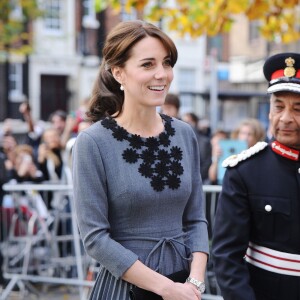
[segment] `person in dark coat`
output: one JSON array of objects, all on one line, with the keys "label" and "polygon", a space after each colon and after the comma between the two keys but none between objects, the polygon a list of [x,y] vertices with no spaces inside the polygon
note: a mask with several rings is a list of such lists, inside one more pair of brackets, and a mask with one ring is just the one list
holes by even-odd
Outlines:
[{"label": "person in dark coat", "polygon": [[270,57],[266,61],[263,68],[265,78],[269,81],[270,107],[269,117],[271,129],[274,139],[269,144],[263,141],[235,156],[230,157],[223,162],[223,166],[227,168],[223,182],[215,219],[212,248],[213,261],[218,283],[221,289],[224,300],[265,300],[300,299],[300,156],[300,53],[282,53]]},{"label": "person in dark coat", "polygon": [[199,147],[200,157],[200,168],[201,176],[203,184],[208,184],[209,182],[209,178],[208,173],[210,166],[212,162],[211,157],[212,159],[212,149],[211,145],[210,138],[203,134],[198,128],[199,119],[197,115],[195,113],[191,112],[187,112],[182,116],[182,120],[190,124],[192,127],[196,135]]}]

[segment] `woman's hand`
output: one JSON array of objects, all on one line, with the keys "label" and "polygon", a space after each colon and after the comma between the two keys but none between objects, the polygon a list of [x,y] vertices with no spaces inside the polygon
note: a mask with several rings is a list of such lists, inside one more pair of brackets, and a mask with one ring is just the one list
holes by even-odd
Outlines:
[{"label": "woman's hand", "polygon": [[175,282],[174,283],[168,286],[165,290],[162,295],[161,295],[164,300],[197,300],[201,299],[201,294],[193,284],[189,283],[183,283],[185,284]]},{"label": "woman's hand", "polygon": [[39,163],[43,163],[47,158],[49,151],[48,146],[47,148],[46,144],[43,143],[39,145],[38,150],[38,161]]}]

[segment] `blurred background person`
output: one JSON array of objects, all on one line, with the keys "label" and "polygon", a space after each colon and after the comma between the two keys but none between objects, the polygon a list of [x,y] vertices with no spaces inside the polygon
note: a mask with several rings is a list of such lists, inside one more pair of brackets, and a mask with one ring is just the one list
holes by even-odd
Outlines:
[{"label": "blurred background person", "polygon": [[205,117],[200,119],[199,119],[198,123],[198,127],[197,125],[199,131],[206,136],[210,138],[211,136],[211,132],[210,121],[206,118]]},{"label": "blurred background person", "polygon": [[190,124],[194,130],[195,134],[196,134],[199,147],[200,155],[200,168],[201,176],[203,184],[208,184],[209,180],[208,172],[211,164],[212,150],[211,146],[210,139],[201,132],[198,129],[199,118],[196,114],[192,112],[190,112],[183,114],[182,119],[182,120]]},{"label": "blurred background person", "polygon": [[51,123],[51,127],[55,128],[61,137],[65,129],[67,117],[67,113],[65,111],[61,110],[57,110],[53,112],[52,112],[49,117],[49,122]]},{"label": "blurred background person", "polygon": [[250,147],[254,146],[257,142],[265,140],[266,132],[263,126],[259,120],[252,118],[249,118],[242,120],[237,127],[233,130],[231,134],[231,138],[234,139],[243,140],[247,142],[248,147]]},{"label": "blurred background person", "polygon": [[36,122],[35,123],[32,117],[30,105],[28,101],[25,101],[21,103],[19,107],[19,111],[27,125],[28,129],[24,142],[25,143],[29,145],[33,148],[33,155],[36,161],[37,156],[38,148],[41,141],[41,137],[44,130],[46,126],[44,122],[40,120]]},{"label": "blurred background person", "polygon": [[61,181],[63,174],[63,149],[61,143],[59,132],[54,128],[49,128],[44,131],[42,138],[42,142],[39,147],[38,152],[38,162],[40,169],[43,173],[45,180],[56,181]]},{"label": "blurred background person", "polygon": [[43,174],[38,168],[34,161],[33,148],[29,145],[25,144],[21,144],[16,146],[13,151],[13,156],[10,164],[6,163],[6,167],[8,174],[8,180],[16,180],[18,183],[23,182],[33,182],[38,183],[44,180]]},{"label": "blurred background person", "polygon": [[78,132],[78,128],[80,123],[86,120],[86,113],[87,107],[89,103],[89,98],[85,98],[80,104],[78,108],[74,111],[71,111],[68,115],[65,111],[59,110],[55,111],[50,115],[49,120],[51,124],[51,127],[55,128],[58,132],[60,136],[61,144],[61,148],[65,149],[69,140],[72,138],[77,136]]},{"label": "blurred background person", "polygon": [[180,119],[179,113],[180,107],[180,100],[178,95],[173,93],[168,93],[166,96],[164,104],[161,107],[161,113],[175,118]]},{"label": "blurred background person", "polygon": [[219,160],[222,154],[222,150],[220,146],[220,140],[228,139],[228,135],[226,131],[222,130],[217,130],[212,136],[210,140],[211,146],[212,152],[211,150],[212,155],[211,160],[211,164],[208,171],[209,184],[217,184],[218,166]]}]

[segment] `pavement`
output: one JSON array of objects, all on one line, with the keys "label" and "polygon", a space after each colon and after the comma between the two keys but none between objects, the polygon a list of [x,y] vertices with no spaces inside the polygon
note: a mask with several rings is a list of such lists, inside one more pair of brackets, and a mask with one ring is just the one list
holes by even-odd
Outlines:
[{"label": "pavement", "polygon": [[[87,289],[83,289],[83,293],[85,296],[81,299],[80,296],[80,292],[78,287],[71,286],[55,285],[42,285],[38,286],[35,286],[39,294],[36,294],[27,290],[23,291],[11,291],[8,297],[4,300],[60,300],[86,300],[88,291]],[[2,300],[1,295],[3,290],[0,285],[0,299]]]}]

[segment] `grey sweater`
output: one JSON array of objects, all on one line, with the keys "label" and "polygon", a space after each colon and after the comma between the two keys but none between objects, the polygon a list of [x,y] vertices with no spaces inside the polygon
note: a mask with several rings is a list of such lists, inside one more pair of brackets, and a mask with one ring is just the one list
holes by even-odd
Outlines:
[{"label": "grey sweater", "polygon": [[[170,144],[158,138],[154,139],[141,139],[144,145],[150,145],[150,156],[147,146],[140,147],[126,131],[109,119],[109,123],[97,122],[78,135],[73,151],[73,176],[75,207],[80,232],[86,252],[97,261],[116,278],[120,278],[127,269],[138,259],[152,268],[162,273],[166,274],[177,271],[181,268],[178,259],[185,260],[189,253],[199,251],[209,253],[207,229],[207,222],[205,218],[202,185],[199,168],[199,155],[197,139],[191,127],[187,124],[176,119],[165,121],[172,134],[167,134]],[[171,182],[167,179],[172,172],[172,168],[175,170]]]}]

